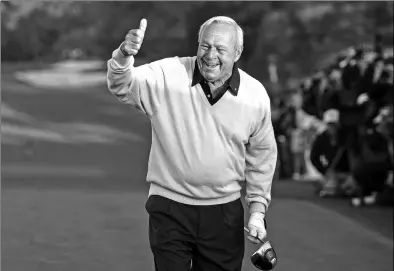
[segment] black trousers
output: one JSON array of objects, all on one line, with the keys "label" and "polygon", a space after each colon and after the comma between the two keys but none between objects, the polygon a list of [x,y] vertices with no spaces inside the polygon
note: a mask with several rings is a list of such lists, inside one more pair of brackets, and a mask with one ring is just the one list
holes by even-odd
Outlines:
[{"label": "black trousers", "polygon": [[240,199],[225,204],[206,206],[187,205],[156,195],[151,195],[147,201],[145,207],[149,215],[149,240],[154,259],[156,271],[241,271],[243,258],[245,249],[245,240],[243,228],[244,222],[244,211],[242,203]]},{"label": "black trousers", "polygon": [[353,175],[355,180],[359,187],[359,196],[363,197],[368,196],[372,194],[372,192],[382,192],[385,187],[385,181],[388,175],[390,169],[390,165],[384,162],[370,163],[372,162],[357,162],[353,170]]}]

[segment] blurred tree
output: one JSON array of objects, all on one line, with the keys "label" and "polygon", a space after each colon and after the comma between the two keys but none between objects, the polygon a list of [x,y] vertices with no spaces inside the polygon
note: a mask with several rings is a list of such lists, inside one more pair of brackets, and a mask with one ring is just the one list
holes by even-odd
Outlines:
[{"label": "blurred tree", "polygon": [[123,2],[119,1],[103,2],[83,1],[61,2],[42,2],[29,13],[19,18],[14,28],[7,27],[10,16],[25,5],[2,2],[2,61],[29,60],[48,60],[61,58],[67,50],[81,49],[87,58],[108,59],[114,49],[118,47],[130,29],[138,27],[140,20],[145,17],[149,22],[144,43],[139,56],[147,61],[175,55],[195,55],[197,48],[197,36],[200,25],[211,16],[228,15],[238,21],[244,30],[244,51],[239,66],[265,84],[268,82],[268,57],[272,55],[276,56],[280,83],[289,78],[302,77],[310,73],[312,69],[320,67],[326,61],[327,57],[351,45],[357,45],[361,43],[371,43],[376,32],[382,33],[386,44],[392,45],[393,31],[393,2],[287,2],[283,1],[263,2],[228,1],[170,2]]},{"label": "blurred tree", "polygon": [[17,24],[14,29],[5,27],[5,42],[2,38],[2,60],[12,60],[23,61],[49,58],[53,56],[53,52],[52,47],[54,44],[66,30],[68,26],[65,22],[65,18],[64,14],[52,14],[47,11],[56,6],[57,4],[49,2],[44,5],[39,6],[32,11],[28,16],[22,16],[18,18]]},{"label": "blurred tree", "polygon": [[16,11],[17,8],[18,7],[11,2],[7,1],[2,1],[0,2],[1,12],[1,43],[2,61],[4,58],[4,56],[7,56],[9,52],[8,48],[13,48],[10,46],[16,45],[14,39],[10,30],[9,29],[10,18],[12,14]]}]

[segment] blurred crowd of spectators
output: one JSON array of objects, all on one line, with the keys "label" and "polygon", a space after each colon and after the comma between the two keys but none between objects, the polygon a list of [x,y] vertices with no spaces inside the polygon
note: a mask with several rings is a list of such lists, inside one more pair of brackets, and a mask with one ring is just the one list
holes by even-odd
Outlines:
[{"label": "blurred crowd of spectators", "polygon": [[318,191],[321,196],[345,196],[351,198],[352,205],[356,206],[380,203],[385,204],[393,204],[394,200],[393,195],[393,57],[392,50],[384,50],[380,39],[377,35],[374,48],[361,47],[357,48],[351,48],[345,53],[339,54],[332,64],[303,81],[293,93],[280,103],[278,116],[274,122],[274,128],[276,133],[279,151],[278,170],[279,178],[290,178],[296,180],[314,178],[319,187]]}]

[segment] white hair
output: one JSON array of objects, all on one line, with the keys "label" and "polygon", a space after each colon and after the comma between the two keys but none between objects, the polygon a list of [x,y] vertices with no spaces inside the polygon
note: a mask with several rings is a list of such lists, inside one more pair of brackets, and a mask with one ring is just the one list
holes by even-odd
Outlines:
[{"label": "white hair", "polygon": [[224,16],[217,16],[211,18],[201,25],[199,30],[198,37],[198,42],[202,41],[201,40],[201,37],[203,32],[206,27],[214,23],[222,23],[230,25],[234,27],[236,31],[236,48],[242,48],[243,46],[243,31],[242,29],[232,18]]}]

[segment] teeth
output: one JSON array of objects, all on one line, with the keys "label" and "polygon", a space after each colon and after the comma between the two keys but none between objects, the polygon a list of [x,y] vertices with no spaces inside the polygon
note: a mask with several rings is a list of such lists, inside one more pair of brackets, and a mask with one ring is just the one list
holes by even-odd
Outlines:
[{"label": "teeth", "polygon": [[216,67],[218,64],[213,64],[211,65],[205,62],[204,62],[207,67],[212,68]]}]

